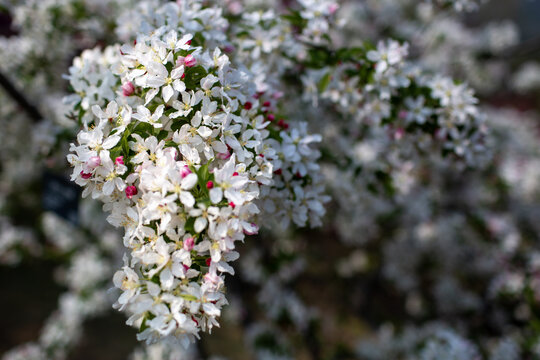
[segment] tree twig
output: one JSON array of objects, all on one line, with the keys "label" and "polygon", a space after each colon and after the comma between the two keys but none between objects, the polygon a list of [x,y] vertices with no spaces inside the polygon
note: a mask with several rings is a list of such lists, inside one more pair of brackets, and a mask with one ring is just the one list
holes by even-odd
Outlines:
[{"label": "tree twig", "polygon": [[23,110],[32,120],[33,122],[37,123],[41,121],[43,117],[37,108],[29,102],[22,92],[20,92],[4,74],[0,70],[0,85],[6,92]]}]

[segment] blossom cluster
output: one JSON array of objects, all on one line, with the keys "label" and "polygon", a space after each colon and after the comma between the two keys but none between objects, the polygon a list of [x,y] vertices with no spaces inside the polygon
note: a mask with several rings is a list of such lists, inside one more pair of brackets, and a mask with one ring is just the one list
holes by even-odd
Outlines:
[{"label": "blossom cluster", "polygon": [[[141,329],[140,338],[151,342],[160,338],[177,337],[186,340],[217,325],[222,306],[227,303],[224,294],[224,273],[235,274],[228,262],[236,260],[235,242],[258,232],[259,227],[257,217],[264,218],[264,212],[274,213],[277,218],[291,216],[296,225],[318,224],[324,212],[320,190],[311,190],[312,175],[319,169],[312,163],[319,156],[309,146],[320,138],[306,134],[305,127],[294,128],[283,122],[277,122],[266,110],[271,103],[256,93],[249,73],[235,69],[219,48],[207,49],[196,45],[196,37],[163,27],[147,35],[139,34],[135,45],[122,45],[120,59],[99,82],[102,88],[110,92],[109,84],[122,83],[116,90],[119,98],[108,103],[106,107],[92,106],[93,118],[85,110],[90,104],[80,95],[76,110],[83,126],[68,158],[74,168],[72,180],[85,188],[83,194],[104,202],[104,209],[111,212],[108,222],[125,230],[124,245],[131,251],[122,270],[116,273],[113,283],[123,291],[116,305],[120,309],[128,308],[132,315],[127,322]],[[76,64],[71,83],[95,89],[94,84],[79,80],[77,64],[84,63],[84,55]],[[276,211],[273,202],[280,203],[281,211]],[[262,209],[256,205],[262,200]]]}]

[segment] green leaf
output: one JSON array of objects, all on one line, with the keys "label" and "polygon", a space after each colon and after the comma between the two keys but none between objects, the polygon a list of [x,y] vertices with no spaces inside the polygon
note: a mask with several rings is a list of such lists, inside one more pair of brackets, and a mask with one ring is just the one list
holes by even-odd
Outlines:
[{"label": "green leaf", "polygon": [[318,88],[319,92],[324,92],[325,90],[328,86],[331,80],[331,76],[330,72],[329,72],[325,74],[319,82],[318,84]]},{"label": "green leaf", "polygon": [[196,296],[188,294],[180,294],[180,298],[181,297],[186,300],[191,301],[197,301],[199,300]]}]

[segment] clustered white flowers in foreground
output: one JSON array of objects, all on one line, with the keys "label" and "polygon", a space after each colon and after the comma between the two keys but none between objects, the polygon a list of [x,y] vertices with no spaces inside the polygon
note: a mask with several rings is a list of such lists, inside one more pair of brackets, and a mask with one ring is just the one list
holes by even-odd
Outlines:
[{"label": "clustered white flowers in foreground", "polygon": [[[252,74],[234,68],[229,59],[218,47],[206,47],[214,39],[181,32],[181,28],[162,26],[147,34],[139,34],[134,45],[125,45],[118,49],[119,58],[109,71],[93,73],[103,76],[97,81],[110,86],[111,91],[102,93],[105,99],[115,92],[117,96],[104,107],[92,105],[90,115],[83,100],[77,103],[77,116],[83,120],[83,130],[77,135],[78,143],[72,145],[69,161],[74,168],[72,180],[84,187],[83,197],[89,195],[104,202],[104,210],[109,211],[108,221],[115,226],[125,228],[124,244],[129,250],[124,267],[114,275],[114,285],[123,291],[116,304],[121,311],[126,308],[132,314],[127,323],[142,329],[139,338],[152,342],[165,338],[189,339],[217,325],[222,306],[228,303],[224,295],[224,273],[235,274],[229,262],[238,258],[234,243],[258,232],[261,220],[273,213],[286,217],[293,213],[292,220],[301,227],[309,221],[320,223],[325,197],[308,193],[310,184],[318,167],[311,162],[319,156],[309,145],[320,140],[320,136],[307,135],[304,127],[293,128],[284,123],[271,122],[267,110],[277,102],[270,95],[256,92]],[[70,81],[75,86],[88,83],[80,82],[73,70]],[[275,203],[280,203],[281,209],[277,212]]]},{"label": "clustered white flowers in foreground", "polygon": [[[105,311],[109,293],[114,308],[125,313],[146,345],[131,356],[135,359],[196,358],[197,350],[189,344],[224,322],[241,326],[247,348],[260,359],[293,359],[307,349],[313,359],[327,356],[380,360],[392,358],[479,360],[518,359],[520,354],[540,354],[540,333],[522,323],[535,317],[535,299],[539,299],[538,252],[532,240],[540,231],[534,220],[539,153],[533,127],[521,114],[488,110],[480,106],[474,91],[489,95],[508,76],[509,68],[495,55],[483,69],[485,54],[500,54],[517,42],[514,28],[507,24],[472,30],[462,24],[458,13],[475,9],[484,1],[460,0],[271,1],[127,0],[5,0],[0,3],[12,13],[18,34],[0,39],[1,73],[15,73],[13,81],[47,118],[34,127],[19,110],[9,105],[0,108],[2,119],[18,119],[25,128],[6,120],[1,140],[0,209],[9,215],[13,203],[33,208],[28,183],[41,176],[37,161],[66,174],[66,151],[72,181],[82,188],[85,207],[95,198],[104,214],[82,213],[78,232],[47,211],[38,226],[18,223],[17,216],[0,218],[0,262],[14,264],[26,255],[48,254],[49,246],[38,243],[42,235],[70,263],[60,280],[68,289],[36,342],[21,346],[4,355],[7,360],[63,358],[81,337],[82,322]],[[360,323],[378,329],[378,340],[333,334],[331,329],[356,330],[355,314],[361,314]],[[519,73],[511,83],[522,92],[534,88],[534,81]],[[23,147],[17,140],[26,132],[33,132],[32,148]],[[122,235],[101,227],[106,218]],[[345,351],[341,340],[354,344]],[[0,93],[2,104],[12,102]]]}]

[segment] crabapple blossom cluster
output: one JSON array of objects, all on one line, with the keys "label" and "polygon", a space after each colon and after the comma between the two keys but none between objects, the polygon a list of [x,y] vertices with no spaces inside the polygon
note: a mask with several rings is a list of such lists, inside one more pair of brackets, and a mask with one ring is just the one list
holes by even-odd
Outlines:
[{"label": "crabapple blossom cluster", "polygon": [[[433,136],[434,145],[442,151],[454,154],[470,163],[475,163],[475,154],[483,152],[487,130],[484,124],[484,118],[476,106],[478,100],[474,97],[472,89],[463,84],[457,84],[449,78],[441,76],[427,76],[419,72],[417,68],[404,61],[408,51],[408,46],[391,40],[387,42],[380,42],[376,49],[367,51],[365,57],[348,62],[342,61],[334,68],[308,71],[303,78],[306,99],[320,98],[333,104],[338,111],[356,124],[385,125],[398,140],[407,133],[417,137],[425,134]],[[359,84],[368,84],[361,91]]]},{"label": "crabapple blossom cluster", "polygon": [[[139,34],[135,45],[122,45],[120,60],[104,78],[96,81],[107,91],[102,98],[110,96],[110,84],[120,83],[118,100],[109,102],[106,107],[92,106],[93,119],[84,113],[89,104],[81,95],[75,109],[83,126],[68,158],[73,168],[72,180],[84,187],[83,195],[102,200],[110,223],[125,230],[124,245],[131,251],[122,270],[115,273],[114,284],[123,291],[116,304],[120,310],[127,308],[132,315],[127,323],[141,328],[140,338],[152,342],[165,338],[178,338],[185,341],[198,336],[199,330],[211,330],[227,301],[224,296],[224,273],[235,274],[229,263],[239,257],[234,243],[258,232],[257,217],[260,211],[274,213],[276,218],[289,217],[298,225],[320,224],[320,217],[324,214],[322,190],[313,183],[318,168],[314,163],[318,156],[309,146],[321,137],[307,135],[305,126],[291,127],[282,120],[278,123],[262,110],[269,105],[255,93],[249,73],[233,68],[228,58],[219,48],[205,49],[196,45],[196,36],[161,27],[149,35]],[[80,80],[79,74],[92,64],[84,63],[84,56],[76,62],[69,80],[85,87],[84,95],[94,84]],[[280,203],[279,212],[273,202]],[[99,74],[94,67],[92,75]]]},{"label": "crabapple blossom cluster", "polygon": [[[507,56],[512,47],[519,43],[519,28],[511,21],[492,21],[485,26],[472,28],[467,26],[461,19],[451,12],[437,7],[432,3],[413,1],[367,1],[360,2],[345,2],[338,12],[338,16],[347,20],[348,26],[344,28],[337,40],[341,46],[346,45],[359,46],[367,40],[377,42],[383,36],[407,40],[410,45],[411,60],[425,69],[429,69],[436,73],[460,79],[466,79],[468,84],[481,94],[491,94],[501,86],[511,67],[501,57]],[[361,39],[354,35],[359,33],[365,34]],[[400,17],[400,21],[394,20]]]}]

